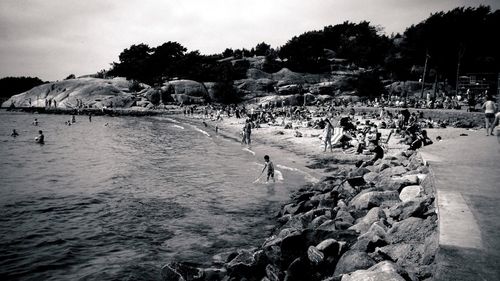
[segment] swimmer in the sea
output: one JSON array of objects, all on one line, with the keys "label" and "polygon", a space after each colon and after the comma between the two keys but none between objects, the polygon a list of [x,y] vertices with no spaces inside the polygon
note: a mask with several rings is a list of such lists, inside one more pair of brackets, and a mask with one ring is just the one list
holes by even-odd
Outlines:
[{"label": "swimmer in the sea", "polygon": [[38,137],[35,138],[35,142],[40,144],[44,144],[44,136],[42,130],[39,130],[39,134]]},{"label": "swimmer in the sea", "polygon": [[38,122],[37,118],[35,118],[32,124],[35,126],[38,126]]},{"label": "swimmer in the sea", "polygon": [[13,129],[11,136],[14,137],[20,136],[19,135],[16,130],[17,129]]}]

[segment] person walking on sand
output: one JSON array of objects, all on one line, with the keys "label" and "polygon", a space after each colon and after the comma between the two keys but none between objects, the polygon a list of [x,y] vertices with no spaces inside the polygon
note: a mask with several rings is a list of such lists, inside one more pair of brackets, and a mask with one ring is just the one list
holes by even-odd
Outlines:
[{"label": "person walking on sand", "polygon": [[325,153],[328,145],[330,146],[331,153],[333,150],[331,140],[332,136],[333,126],[329,120],[329,119],[326,118],[325,121],[325,127],[323,131],[324,150]]},{"label": "person walking on sand", "polygon": [[267,155],[264,156],[265,163],[264,167],[261,173],[262,174],[266,169],[267,167],[267,178],[266,182],[269,182],[269,178],[272,178],[273,182],[275,182],[274,175],[274,164],[270,161],[270,157]]},{"label": "person walking on sand", "polygon": [[42,130],[39,130],[39,135],[35,138],[35,142],[39,144],[44,144],[44,136]]},{"label": "person walking on sand", "polygon": [[486,96],[485,101],[485,102],[482,106],[483,110],[484,108],[485,118],[486,136],[491,135],[489,134],[493,135],[492,132],[494,125],[494,121],[496,109],[496,105],[495,104],[490,96]]}]

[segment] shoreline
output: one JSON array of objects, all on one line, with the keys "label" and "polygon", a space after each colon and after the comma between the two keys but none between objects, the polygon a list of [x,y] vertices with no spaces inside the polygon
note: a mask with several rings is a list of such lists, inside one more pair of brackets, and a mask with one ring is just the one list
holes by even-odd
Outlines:
[{"label": "shoreline", "polygon": [[[390,241],[385,241],[390,234],[391,229],[397,221],[393,221],[390,228],[385,221],[397,212],[420,212],[417,217],[422,215],[422,208],[426,210],[425,218],[435,217],[435,204],[434,199],[436,195],[431,182],[432,175],[426,176],[424,181],[418,177],[399,185],[396,189],[399,194],[409,183],[420,186],[426,196],[424,200],[412,200],[418,204],[399,204],[403,202],[394,203],[388,210],[383,210],[384,216],[380,210],[380,206],[360,210],[352,213],[351,202],[357,196],[372,192],[387,192],[379,185],[382,179],[377,179],[373,173],[382,174],[383,170],[392,169],[398,167],[407,167],[413,161],[415,166],[422,160],[418,152],[407,156],[403,147],[399,146],[395,137],[390,143],[390,153],[377,165],[366,170],[352,169],[354,163],[361,159],[367,159],[362,155],[346,154],[341,151],[329,152],[324,153],[317,135],[322,131],[303,127],[298,129],[302,133],[302,137],[293,137],[294,133],[297,129],[285,130],[280,127],[264,126],[262,128],[256,129],[252,132],[254,142],[259,146],[270,146],[278,151],[285,150],[304,160],[302,164],[308,169],[315,170],[325,170],[337,165],[337,169],[328,171],[318,172],[321,176],[321,181],[314,185],[304,187],[291,194],[291,199],[283,204],[280,215],[276,222],[276,229],[270,238],[280,240],[271,246],[282,245],[286,239],[295,239],[298,234],[301,240],[306,238],[304,232],[309,231],[313,221],[321,217],[323,221],[322,225],[316,225],[316,231],[328,220],[334,221],[333,226],[336,227],[338,211],[346,211],[352,217],[347,219],[352,222],[348,228],[344,229],[345,225],[341,226],[334,231],[321,229],[321,234],[325,231],[330,231],[333,238],[327,238],[322,241],[310,240],[316,243],[309,254],[309,248],[298,255],[298,266],[312,274],[310,270],[321,272],[327,259],[327,251],[320,250],[320,244],[329,239],[334,239],[338,249],[335,259],[335,267],[341,261],[343,256],[355,247],[365,247],[364,252],[376,246],[388,247]],[[252,250],[241,249],[225,257],[225,261],[210,268],[196,268],[177,262],[167,264],[162,271],[165,280],[175,280],[170,278],[177,275],[189,280],[184,270],[188,268],[204,276],[205,279],[194,279],[198,280],[222,280],[226,276],[248,277],[248,270],[259,272],[260,276],[264,275],[267,280],[273,280],[270,276],[274,271],[279,278],[274,280],[281,280],[290,273],[290,267],[295,260],[288,261],[279,260],[278,264],[287,263],[288,267],[279,267],[276,263],[269,263],[269,257],[266,253],[266,242],[261,246]],[[435,246],[434,241],[425,241],[420,247],[432,249],[424,253],[428,263],[421,271],[409,271],[396,262],[387,263],[386,255],[406,259],[398,251],[406,251],[408,244],[401,248],[386,249],[382,254],[375,255],[371,252],[366,253],[374,261],[383,260],[378,263],[364,269],[358,268],[354,271],[342,273],[342,275],[330,276],[334,279],[327,280],[344,280],[343,276],[347,276],[357,270],[368,270],[372,273],[379,269],[372,267],[381,263],[385,266],[406,273],[405,279],[410,275],[420,280],[428,279],[432,274],[435,252],[431,253]],[[371,183],[375,183],[375,187],[362,188],[357,195],[351,189],[352,197],[348,200],[344,200],[339,209],[328,214],[323,207],[306,210],[299,210],[305,205],[318,199],[310,200],[316,196],[324,200],[330,200],[334,190],[343,187],[349,188],[348,184],[339,182],[354,174],[363,178],[372,178]],[[239,142],[240,132],[243,125],[244,119],[238,119],[234,118],[224,118],[222,122],[207,121],[210,130],[215,131],[215,123],[219,128],[219,134]],[[453,128],[429,130],[429,136],[435,139],[436,135],[444,136],[443,140],[459,137],[459,134],[468,131],[465,129]],[[351,227],[358,225],[369,215],[373,216],[372,208],[379,208],[376,221],[371,224],[367,230],[363,227],[366,232],[362,233],[347,231]],[[182,120],[202,126],[203,119],[198,117],[190,117],[182,116],[179,111],[161,112],[168,116],[174,115],[176,119]],[[282,229],[292,220],[301,221],[305,219],[309,222],[306,227],[300,231]],[[416,169],[411,170],[407,169],[403,176],[412,176],[411,172],[426,173],[423,163]],[[437,222],[431,220],[424,226],[430,228]],[[263,273],[261,258],[268,261]],[[211,279],[206,279],[214,274],[221,278]],[[370,241],[360,240],[360,236],[364,239],[370,235]],[[330,206],[332,210],[340,206],[336,201],[336,207]],[[314,259],[322,256],[321,261],[318,262]],[[391,201],[392,199],[385,198],[381,201]],[[384,180],[391,181],[392,175]],[[379,232],[378,225],[385,231]],[[366,244],[359,246],[359,240]],[[276,134],[277,131],[283,131],[283,134]],[[336,238],[344,238],[345,242]],[[363,251],[355,251],[357,255]],[[394,191],[390,196],[395,197]],[[389,129],[381,132],[385,134]],[[425,223],[425,219],[418,224]],[[411,216],[405,219],[416,218]],[[293,253],[298,249],[292,249]],[[355,185],[350,188],[356,189]],[[346,209],[342,210],[344,204]],[[257,245],[248,245],[252,247]],[[325,192],[328,188],[329,192]]]},{"label": "shoreline", "polygon": [[[280,213],[276,219],[276,226],[270,237],[261,245],[248,245],[248,249],[240,249],[225,256],[208,268],[198,268],[194,265],[176,261],[166,264],[161,271],[164,280],[256,280],[363,280],[375,274],[379,278],[403,278],[400,280],[426,280],[432,278],[438,246],[437,218],[433,178],[418,152],[408,152],[393,138],[387,155],[372,166],[364,168],[355,168],[354,163],[359,160],[366,160],[367,156],[342,153],[342,151],[324,152],[318,137],[319,129],[301,128],[302,137],[293,137],[295,130],[286,130],[272,126],[252,130],[252,140],[260,145],[269,146],[295,154],[299,158],[303,158],[306,169],[323,170],[321,180],[291,193],[291,200],[283,203]],[[244,120],[232,117],[219,122],[205,121],[214,132],[216,124],[220,133],[238,141]],[[435,133],[452,137],[458,129],[436,129]],[[180,115],[179,119],[203,124],[203,118]],[[362,178],[366,184],[349,183],[354,178]],[[361,279],[348,279],[359,275]]]}]

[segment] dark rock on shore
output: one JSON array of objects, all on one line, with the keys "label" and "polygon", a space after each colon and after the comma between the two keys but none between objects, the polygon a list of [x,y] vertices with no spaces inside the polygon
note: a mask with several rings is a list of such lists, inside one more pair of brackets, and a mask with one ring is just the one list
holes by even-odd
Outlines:
[{"label": "dark rock on shore", "polygon": [[[374,165],[363,168],[342,169],[335,174],[324,179],[319,183],[302,188],[293,195],[290,202],[284,205],[278,215],[277,221],[278,225],[273,233],[259,248],[250,250],[239,250],[228,258],[224,265],[227,270],[187,270],[182,267],[168,265],[164,271],[172,280],[225,280],[293,281],[362,280],[403,280],[410,281],[423,280],[432,276],[434,258],[437,250],[437,229],[434,201],[434,196],[424,181],[426,170],[413,152],[404,152],[394,156],[387,157]],[[361,184],[350,183],[349,179],[360,178],[365,181]]]},{"label": "dark rock on shore", "polygon": [[355,271],[359,269],[366,269],[374,265],[375,265],[375,261],[365,252],[357,250],[349,250],[343,255],[338,262],[335,270],[334,275],[337,276]]}]

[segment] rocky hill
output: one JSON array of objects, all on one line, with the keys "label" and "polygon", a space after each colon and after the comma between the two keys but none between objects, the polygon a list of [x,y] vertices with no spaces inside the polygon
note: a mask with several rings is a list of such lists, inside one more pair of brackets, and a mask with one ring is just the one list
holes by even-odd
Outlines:
[{"label": "rocky hill", "polygon": [[[45,84],[35,87],[30,90],[12,97],[2,104],[2,107],[8,107],[13,104],[16,107],[40,107],[49,106],[49,100],[52,107],[63,108],[92,107],[90,108],[117,107],[132,107],[140,98],[138,94],[131,90],[133,83],[123,78],[106,79],[92,78],[78,78],[54,82]],[[146,85],[138,85],[143,88],[150,88]]]},{"label": "rocky hill", "polygon": [[[215,82],[200,82],[189,80],[179,80],[169,81],[157,88],[153,88],[147,85],[134,83],[123,78],[106,79],[92,78],[83,78],[71,79],[44,84],[23,93],[13,96],[1,105],[8,108],[12,104],[16,107],[43,107],[48,106],[60,108],[71,108],[84,107],[97,108],[110,107],[133,108],[150,108],[158,104],[172,101],[185,104],[198,103],[203,103],[208,100],[217,100],[217,87]],[[245,79],[234,81],[234,92],[242,102],[250,103],[280,103],[284,100],[287,105],[301,105],[304,101],[304,96],[307,96],[307,101],[326,100],[340,96],[350,96],[355,98],[355,83],[362,70],[349,70],[320,74],[297,73],[285,68],[275,73],[267,73],[252,66],[248,71]]]}]

